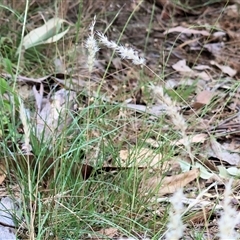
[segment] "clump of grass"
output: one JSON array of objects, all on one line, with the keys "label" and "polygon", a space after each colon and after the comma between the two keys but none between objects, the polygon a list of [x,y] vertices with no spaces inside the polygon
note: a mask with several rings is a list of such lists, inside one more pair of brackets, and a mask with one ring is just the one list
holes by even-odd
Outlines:
[{"label": "clump of grass", "polygon": [[[182,137],[184,146],[192,161],[192,165],[194,162],[189,139],[186,133],[188,126],[185,120],[181,114],[180,114],[175,102],[167,95],[163,93],[163,89],[160,85],[159,87],[154,86],[153,91],[156,98],[160,101],[166,105],[166,110],[167,114],[171,117],[172,122],[175,127],[180,133]],[[183,205],[182,200],[184,196],[182,190],[178,190],[171,199],[171,201],[173,208],[169,213],[169,222],[167,226],[167,230],[166,237],[167,240],[174,240],[179,239],[183,236],[184,232],[185,226],[182,221]],[[238,220],[234,221],[231,220],[238,214],[234,209],[230,207],[230,202],[229,197],[231,189],[231,183],[227,184],[224,196],[224,211],[219,222],[219,235],[220,239],[235,239],[239,237],[234,228]],[[145,64],[145,59],[138,56],[138,54],[131,48],[127,48],[123,46],[120,46],[115,42],[111,40],[111,41],[102,33],[98,32],[97,34],[100,42],[107,47],[117,52],[122,59],[131,60],[133,64],[137,65],[141,65]]]},{"label": "clump of grass", "polygon": [[[88,106],[87,110],[81,112],[81,117],[75,117],[74,122],[68,128],[63,130],[62,136],[57,139],[50,155],[56,158],[50,167],[54,169],[52,178],[49,181],[49,188],[46,194],[37,190],[41,184],[42,175],[49,169],[43,171],[37,169],[37,165],[41,165],[49,153],[46,144],[42,143],[38,147],[39,151],[42,155],[38,159],[38,161],[31,174],[29,169],[29,175],[28,184],[23,191],[23,196],[31,195],[30,201],[25,201],[25,205],[32,203],[31,210],[31,214],[26,211],[25,215],[29,215],[29,228],[31,232],[32,240],[36,236],[43,239],[47,239],[55,234],[56,238],[83,238],[92,234],[97,229],[101,228],[114,227],[126,235],[132,236],[134,231],[138,230],[147,232],[146,236],[151,234],[152,226],[156,229],[155,221],[149,217],[149,221],[145,221],[143,202],[137,193],[138,183],[136,179],[141,177],[132,169],[127,172],[120,173],[116,176],[109,176],[111,181],[104,176],[99,176],[83,181],[76,164],[84,160],[80,156],[80,152],[89,146],[99,142],[99,147],[104,138],[110,139],[98,152],[95,157],[100,162],[105,160],[105,156],[112,153],[116,148],[113,141],[111,141],[111,137],[117,135],[121,130],[121,126],[115,127],[113,123],[113,117],[105,113],[113,111],[108,109],[106,104],[103,103],[101,107],[97,106]],[[88,51],[88,60],[87,62],[89,74],[93,71],[96,55],[99,50],[98,42],[114,51],[123,59],[129,60],[135,65],[144,65],[146,68],[146,60],[140,56],[133,48],[123,46],[107,38],[104,34],[99,32],[95,33],[94,30],[96,19],[95,16],[89,28],[90,32],[85,44]],[[166,110],[171,119],[174,126],[180,134],[183,139],[183,144],[187,152],[193,161],[189,140],[186,133],[188,126],[184,118],[179,112],[177,105],[168,95],[164,94],[162,87],[154,87],[153,92],[156,98],[166,105]],[[183,235],[185,227],[182,220],[182,216],[183,204],[182,203],[183,193],[181,189],[175,193],[171,199],[172,209],[169,213],[169,222],[167,226],[167,230],[166,239],[180,239]],[[25,141],[24,149],[30,153],[30,132],[25,113],[20,107],[20,113],[25,132]],[[67,144],[65,139],[69,139],[68,131],[75,134],[72,138],[73,142]],[[98,135],[92,140],[88,137],[91,131],[96,133],[98,130]],[[224,224],[228,218],[223,215],[218,225]],[[226,202],[225,211],[228,211],[229,202]],[[231,230],[228,236],[234,236],[235,232]],[[104,122],[108,126],[107,130],[102,127]],[[38,225],[38,233],[35,233],[35,226]],[[78,174],[72,175],[72,168]],[[77,124],[83,121],[87,124]],[[38,181],[33,181],[38,175]],[[100,114],[96,114],[96,108]],[[221,236],[226,236],[223,232]],[[38,205],[38,208],[32,208]],[[92,114],[88,114],[90,110]],[[111,124],[111,132],[109,130]]]}]

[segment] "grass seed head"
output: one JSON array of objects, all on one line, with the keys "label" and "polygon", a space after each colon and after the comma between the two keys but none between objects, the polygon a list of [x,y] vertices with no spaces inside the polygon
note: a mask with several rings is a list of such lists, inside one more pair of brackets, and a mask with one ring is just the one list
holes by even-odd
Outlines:
[{"label": "grass seed head", "polygon": [[185,227],[182,221],[182,217],[183,207],[184,207],[182,201],[184,197],[184,195],[182,189],[180,189],[176,192],[175,192],[170,201],[172,204],[172,209],[169,214],[169,222],[167,226],[168,227],[168,231],[166,234],[166,240],[173,240],[180,239],[183,235]]},{"label": "grass seed head", "polygon": [[105,46],[116,51],[122,59],[132,60],[132,63],[135,65],[144,65],[145,61],[145,59],[141,57],[140,58],[138,54],[133,48],[127,47],[125,47],[121,45],[119,47],[116,42],[112,41],[111,41],[102,33],[98,32],[97,34],[100,42]]},{"label": "grass seed head", "polygon": [[220,240],[229,239],[239,239],[240,237],[239,233],[236,232],[234,228],[235,228],[236,224],[238,224],[240,219],[238,212],[232,207],[231,206],[231,197],[230,199],[231,192],[231,188],[232,180],[230,180],[226,185],[224,195],[223,212],[221,216],[221,217],[218,222],[219,230],[219,236]]},{"label": "grass seed head", "polygon": [[99,51],[99,48],[96,40],[94,34],[94,28],[96,21],[95,16],[94,19],[91,24],[89,28],[90,32],[90,34],[85,43],[85,46],[88,51],[88,58],[87,63],[90,74],[93,70],[93,66],[94,67],[96,53]]}]

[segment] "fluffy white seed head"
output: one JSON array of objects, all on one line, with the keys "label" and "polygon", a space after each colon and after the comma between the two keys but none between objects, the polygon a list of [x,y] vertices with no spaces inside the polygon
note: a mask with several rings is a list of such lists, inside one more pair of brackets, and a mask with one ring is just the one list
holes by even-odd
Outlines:
[{"label": "fluffy white seed head", "polygon": [[94,66],[96,53],[99,51],[99,48],[96,40],[94,34],[94,28],[96,21],[95,16],[94,19],[89,28],[90,32],[90,34],[85,43],[85,46],[88,51],[88,58],[87,63],[89,71],[90,72],[92,72]]},{"label": "fluffy white seed head", "polygon": [[99,32],[97,32],[97,36],[98,36],[100,42],[105,46],[111,49],[117,50],[116,49],[118,48],[118,45],[113,41],[108,40],[108,39],[103,33]]},{"label": "fluffy white seed head", "polygon": [[94,35],[94,29],[96,22],[96,16],[94,16],[94,18],[89,28],[91,36],[92,35]]},{"label": "fluffy white seed head", "polygon": [[153,92],[158,101],[159,101],[165,104],[166,106],[166,111],[169,116],[170,116],[175,127],[182,132],[182,135],[184,135],[187,129],[187,124],[184,118],[179,112],[175,102],[166,94],[164,94],[163,88],[162,86],[158,86],[153,88]]},{"label": "fluffy white seed head", "polygon": [[138,65],[142,65],[145,63],[145,59],[138,56],[138,53],[132,48],[125,47],[121,45],[119,47],[116,42],[112,41],[111,41],[102,33],[98,32],[97,34],[100,42],[107,47],[116,51],[122,59],[124,59],[131,60],[133,64]]},{"label": "fluffy white seed head", "polygon": [[175,192],[170,201],[172,204],[172,209],[169,213],[169,222],[167,226],[168,228],[168,230],[166,234],[166,240],[175,240],[180,239],[183,235],[185,227],[182,221],[182,214],[184,207],[182,202],[184,197],[184,195],[182,189],[180,189],[176,192]]},{"label": "fluffy white seed head", "polygon": [[185,133],[187,129],[187,124],[183,116],[178,112],[177,108],[172,106],[173,107],[167,107],[167,114],[170,116],[175,127],[183,133],[185,134]]},{"label": "fluffy white seed head", "polygon": [[220,240],[231,239],[240,239],[240,237],[239,233],[236,232],[234,228],[235,228],[236,224],[238,224],[240,219],[239,217],[239,213],[232,207],[231,206],[231,197],[230,199],[231,192],[231,188],[232,180],[230,180],[226,185],[224,195],[223,212],[219,221],[218,220],[219,232],[219,236]]},{"label": "fluffy white seed head", "polygon": [[153,92],[155,97],[158,101],[167,105],[167,107],[176,108],[175,105],[176,105],[174,101],[172,101],[172,99],[166,94],[164,94],[163,87],[161,86],[152,86]]}]

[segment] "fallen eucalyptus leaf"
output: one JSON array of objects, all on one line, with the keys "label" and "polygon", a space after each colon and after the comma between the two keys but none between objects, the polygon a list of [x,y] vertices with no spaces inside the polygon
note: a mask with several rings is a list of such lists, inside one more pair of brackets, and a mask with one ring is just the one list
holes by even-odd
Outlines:
[{"label": "fallen eucalyptus leaf", "polygon": [[19,46],[17,50],[16,54],[17,56],[20,52],[22,46],[25,50],[38,45],[43,44],[52,43],[57,41],[61,38],[68,32],[69,28],[69,27],[64,31],[60,33],[57,33],[60,31],[61,27],[64,22],[69,23],[65,20],[60,18],[53,18],[49,20],[48,20],[44,25],[35,29],[31,31],[24,37],[22,42]]},{"label": "fallen eucalyptus leaf", "polygon": [[216,66],[224,73],[225,73],[231,77],[235,76],[237,73],[237,71],[229,66],[221,65],[214,61],[212,61],[209,63]]},{"label": "fallen eucalyptus leaf", "polygon": [[225,149],[224,148],[221,144],[216,141],[212,136],[210,139],[210,145],[208,149],[207,148],[207,152],[210,157],[214,157],[219,159],[220,161],[224,161],[230,164],[230,165],[234,165],[238,166],[240,163],[240,157],[239,153],[232,153]]},{"label": "fallen eucalyptus leaf", "polygon": [[171,177],[155,176],[150,178],[145,181],[142,182],[142,190],[148,192],[152,191],[156,193],[157,196],[161,196],[167,194],[176,192],[179,188],[183,188],[184,187],[189,183],[198,178],[199,174],[199,169],[195,168],[187,172],[176,175],[170,176]]},{"label": "fallen eucalyptus leaf", "polygon": [[39,44],[47,44],[51,43],[56,42],[59,40],[69,31],[70,27],[69,27],[64,31],[62,32],[57,34],[54,36],[50,38],[45,41],[44,41],[41,43]]}]

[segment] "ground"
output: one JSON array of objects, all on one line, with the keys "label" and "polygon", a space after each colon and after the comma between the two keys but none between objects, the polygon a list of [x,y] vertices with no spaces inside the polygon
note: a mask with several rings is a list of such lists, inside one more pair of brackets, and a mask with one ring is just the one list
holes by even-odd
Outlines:
[{"label": "ground", "polygon": [[[18,208],[23,212],[16,218],[13,226],[6,225],[0,216],[0,226],[9,228],[21,239],[92,239],[130,237],[138,239],[173,239],[166,233],[171,231],[171,216],[179,214],[186,227],[181,239],[223,239],[225,235],[230,238],[238,232],[240,220],[232,216],[232,234],[223,235],[224,228],[219,219],[227,213],[239,216],[240,117],[239,113],[240,103],[240,75],[239,48],[240,6],[238,1],[216,0],[209,1],[145,0],[114,0],[44,1],[32,1],[25,3],[5,0],[0,5],[0,58],[1,128],[0,133],[1,147],[1,198],[10,197],[18,201]],[[56,41],[50,38],[50,43],[28,47],[26,37],[55,16],[62,20],[59,31],[67,31]],[[144,64],[136,65],[127,57],[122,60],[117,49],[108,49],[99,38],[99,33],[127,50],[134,49],[134,54],[145,59]],[[99,48],[94,61],[93,70],[89,71],[90,50],[86,48],[86,40],[92,36],[97,39]],[[170,203],[182,202],[184,210],[171,208]],[[175,201],[170,197],[175,193]]]}]

